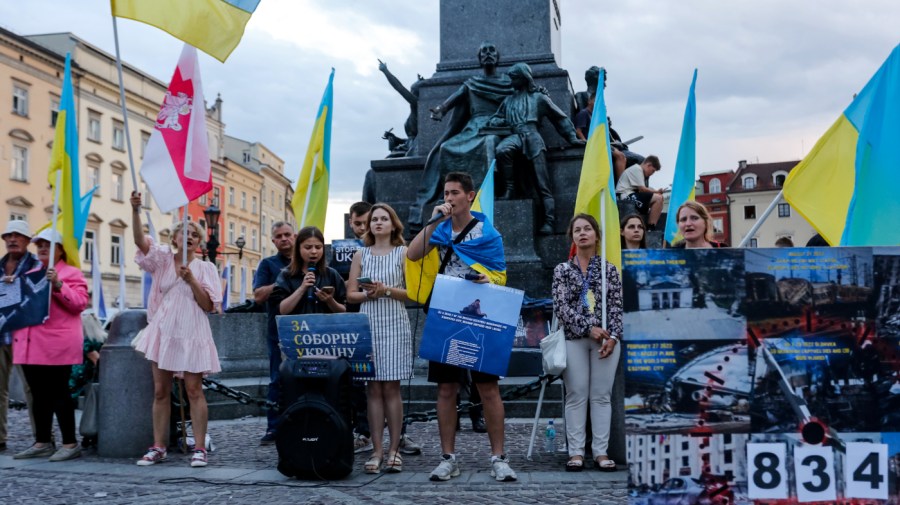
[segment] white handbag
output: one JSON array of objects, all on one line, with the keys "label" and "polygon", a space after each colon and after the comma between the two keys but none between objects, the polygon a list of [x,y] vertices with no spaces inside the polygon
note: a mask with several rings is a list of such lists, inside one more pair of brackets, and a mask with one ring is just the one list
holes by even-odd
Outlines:
[{"label": "white handbag", "polygon": [[554,311],[550,332],[547,336],[540,341],[543,368],[545,374],[554,375],[559,375],[566,369],[566,349],[565,334],[563,329],[559,324],[558,319]]}]

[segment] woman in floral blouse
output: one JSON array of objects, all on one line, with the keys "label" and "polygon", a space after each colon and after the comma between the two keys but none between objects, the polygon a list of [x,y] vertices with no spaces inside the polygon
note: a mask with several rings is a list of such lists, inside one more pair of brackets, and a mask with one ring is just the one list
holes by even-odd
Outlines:
[{"label": "woman in floral blouse", "polygon": [[[569,460],[566,465],[566,471],[580,471],[584,466],[587,408],[589,400],[592,429],[592,452],[597,468],[602,471],[616,471],[616,463],[606,455],[610,431],[611,413],[610,397],[620,353],[620,341],[623,329],[622,286],[616,266],[598,256],[600,229],[596,219],[586,214],[576,214],[568,226],[567,236],[574,242],[577,252],[571,259],[555,268],[552,288],[555,312],[565,332],[566,340],[567,366],[563,374],[566,388],[565,415]],[[608,325],[603,329],[602,312],[603,286],[602,287],[602,268],[606,268]]]}]

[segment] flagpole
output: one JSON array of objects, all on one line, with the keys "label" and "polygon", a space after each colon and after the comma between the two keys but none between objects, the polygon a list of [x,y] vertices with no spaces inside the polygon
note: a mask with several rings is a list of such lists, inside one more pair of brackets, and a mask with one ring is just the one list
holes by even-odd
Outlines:
[{"label": "flagpole", "polygon": [[[59,211],[59,202],[60,194],[61,174],[62,170],[58,169],[56,172],[56,179],[54,188],[55,192],[51,225],[50,230],[62,236],[57,229],[57,222]],[[56,242],[55,237],[51,234],[50,248],[48,264],[48,268],[55,268],[55,258]],[[53,286],[50,285],[49,296],[52,301]]]},{"label": "flagpole", "polygon": [[772,212],[778,203],[782,200],[783,194],[783,188],[776,196],[753,226],[744,237],[737,247],[741,248],[746,246],[754,235]]},{"label": "flagpole", "polygon": [[602,319],[602,327],[604,330],[608,328],[607,317],[607,270],[606,266],[607,256],[606,243],[608,232],[603,228],[606,224],[606,207],[604,199],[604,193],[608,191],[608,188],[601,189],[599,195],[600,201],[601,227],[601,267],[602,289],[602,299],[601,303]]},{"label": "flagpole", "polygon": [[309,180],[305,199],[304,204],[303,212],[301,218],[301,222],[297,228],[301,228],[305,227],[306,222],[306,218],[309,205],[311,198],[311,194],[314,180],[314,176],[316,171],[316,165],[315,160],[309,174]]},{"label": "flagpole", "polygon": [[[119,42],[116,16],[112,15],[112,21],[113,27],[117,69],[119,84],[120,99],[122,112],[127,156],[128,154],[130,172],[133,185],[133,191],[139,194],[138,184],[133,156],[132,145],[130,139],[130,132],[123,76],[122,64],[120,54]],[[146,218],[148,225],[152,228],[151,218],[149,210],[145,210]],[[146,195],[145,198],[150,198],[152,195]]]},{"label": "flagpole", "polygon": [[183,233],[182,252],[182,257],[183,265],[187,266],[187,247],[188,249],[187,240],[188,207],[186,204],[183,208],[182,233]]}]

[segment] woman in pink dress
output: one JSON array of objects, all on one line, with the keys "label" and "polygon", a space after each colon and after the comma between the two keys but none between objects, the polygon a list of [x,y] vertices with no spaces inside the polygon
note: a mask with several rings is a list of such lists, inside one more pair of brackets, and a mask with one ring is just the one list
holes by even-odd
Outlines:
[{"label": "woman in pink dress", "polygon": [[207,454],[204,446],[209,410],[202,391],[203,374],[216,373],[221,370],[207,315],[221,300],[221,288],[215,265],[195,257],[194,252],[198,246],[202,246],[203,230],[197,223],[187,222],[187,265],[182,264],[182,251],[184,236],[182,222],[173,228],[171,246],[155,244],[151,237],[144,235],[140,217],[141,195],[133,192],[131,199],[134,237],[138,250],[136,262],[152,276],[152,286],[147,311],[148,325],[143,331],[135,348],[151,360],[154,383],[153,420],[154,444],[137,464],[145,467],[165,460],[171,405],[170,398],[174,373],[182,373],[189,402],[193,431],[196,444],[190,464],[193,468],[207,466]]}]

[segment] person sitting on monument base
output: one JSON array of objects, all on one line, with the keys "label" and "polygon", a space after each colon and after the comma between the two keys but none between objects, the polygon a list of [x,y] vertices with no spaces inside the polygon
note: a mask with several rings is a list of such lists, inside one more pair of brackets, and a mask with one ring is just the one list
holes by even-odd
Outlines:
[{"label": "person sitting on monument base", "polygon": [[546,235],[553,233],[555,221],[555,205],[545,156],[546,146],[538,128],[543,117],[549,119],[558,133],[571,145],[584,145],[585,141],[578,138],[574,126],[568,116],[553,103],[549,96],[539,91],[533,80],[531,69],[526,63],[516,63],[508,72],[515,92],[503,100],[499,109],[490,121],[489,127],[511,127],[513,134],[504,138],[497,146],[496,152],[497,166],[505,181],[505,191],[501,199],[511,199],[514,195],[514,184],[513,163],[516,156],[522,153],[531,163],[534,170],[537,191],[541,199],[544,214],[539,234]]}]

